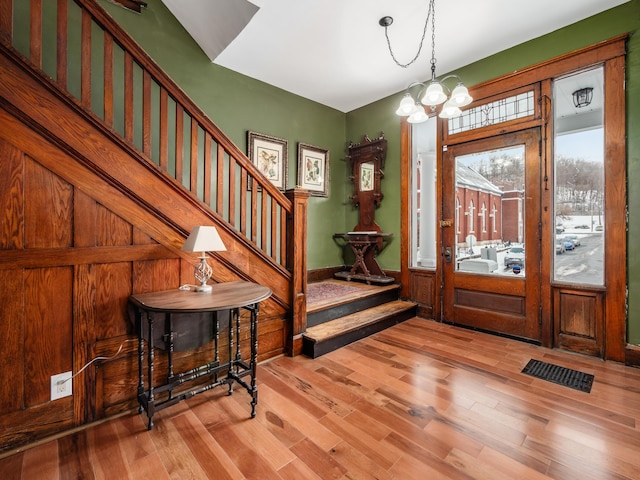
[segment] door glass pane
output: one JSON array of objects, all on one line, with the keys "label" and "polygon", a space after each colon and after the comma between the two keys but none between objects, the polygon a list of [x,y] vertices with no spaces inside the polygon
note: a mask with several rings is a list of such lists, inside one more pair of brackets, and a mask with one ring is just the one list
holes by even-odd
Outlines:
[{"label": "door glass pane", "polygon": [[554,281],[581,284],[604,285],[604,204],[605,200],[604,179],[603,68],[596,68],[556,80],[553,89],[554,133],[554,195],[555,231]]},{"label": "door glass pane", "polygon": [[436,117],[432,117],[426,122],[412,125],[412,173],[411,178],[412,186],[411,209],[411,266],[415,268],[436,268],[436,175],[437,171],[436,158]]},{"label": "door glass pane", "polygon": [[455,240],[456,271],[523,277],[525,273],[525,192],[524,145],[480,152],[456,157]]}]

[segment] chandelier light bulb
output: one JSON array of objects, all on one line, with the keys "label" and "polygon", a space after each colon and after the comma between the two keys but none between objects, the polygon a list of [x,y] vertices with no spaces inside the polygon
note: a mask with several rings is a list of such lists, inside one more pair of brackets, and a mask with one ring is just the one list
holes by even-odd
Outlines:
[{"label": "chandelier light bulb", "polygon": [[428,87],[421,101],[424,105],[435,106],[441,104],[447,100],[447,96],[444,92],[441,84],[437,82],[432,82]]},{"label": "chandelier light bulb", "polygon": [[444,104],[440,113],[438,117],[447,119],[454,118],[460,116],[462,113],[461,109],[454,103],[450,100]]},{"label": "chandelier light bulb", "polygon": [[462,107],[468,105],[472,102],[472,98],[469,94],[468,90],[462,83],[458,83],[458,84],[454,89],[451,94],[450,101],[458,107]]},{"label": "chandelier light bulb", "polygon": [[416,105],[414,100],[408,91],[403,97],[397,110],[396,109],[396,114],[400,116],[408,116],[416,111]]},{"label": "chandelier light bulb", "polygon": [[424,107],[420,105],[416,105],[416,111],[410,115],[408,119],[407,118],[407,122],[412,123],[421,123],[425,121],[429,118],[425,111]]}]

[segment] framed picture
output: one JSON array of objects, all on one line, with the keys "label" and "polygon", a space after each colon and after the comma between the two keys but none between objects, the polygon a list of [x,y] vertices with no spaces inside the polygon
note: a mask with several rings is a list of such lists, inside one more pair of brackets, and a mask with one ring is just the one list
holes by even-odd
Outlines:
[{"label": "framed picture", "polygon": [[328,150],[302,143],[298,143],[298,186],[309,191],[310,195],[328,197],[329,154]]},{"label": "framed picture", "polygon": [[288,144],[287,140],[250,131],[248,131],[248,154],[249,158],[252,162],[265,177],[270,180],[272,184],[281,190],[285,190],[287,186],[287,160]]}]

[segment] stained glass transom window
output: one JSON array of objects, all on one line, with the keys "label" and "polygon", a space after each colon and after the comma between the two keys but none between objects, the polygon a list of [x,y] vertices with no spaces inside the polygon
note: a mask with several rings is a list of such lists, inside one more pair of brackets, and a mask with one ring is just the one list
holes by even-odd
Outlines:
[{"label": "stained glass transom window", "polygon": [[482,105],[463,111],[461,116],[448,120],[448,126],[449,134],[456,134],[533,115],[535,111],[534,104],[534,91],[529,91]]}]

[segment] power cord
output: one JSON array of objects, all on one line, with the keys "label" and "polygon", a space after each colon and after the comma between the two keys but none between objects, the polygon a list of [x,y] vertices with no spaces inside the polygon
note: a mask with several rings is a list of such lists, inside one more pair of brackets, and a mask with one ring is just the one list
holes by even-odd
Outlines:
[{"label": "power cord", "polygon": [[86,364],[77,372],[70,377],[64,380],[60,380],[56,383],[59,385],[62,385],[71,380],[75,377],[81,373],[88,367],[92,364],[97,361],[104,360],[111,360],[117,357],[121,352],[125,344],[131,342],[136,342],[139,340],[137,339],[125,339],[120,345],[118,349],[114,355],[110,356],[99,356],[93,359]]}]

